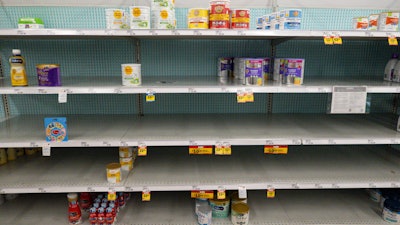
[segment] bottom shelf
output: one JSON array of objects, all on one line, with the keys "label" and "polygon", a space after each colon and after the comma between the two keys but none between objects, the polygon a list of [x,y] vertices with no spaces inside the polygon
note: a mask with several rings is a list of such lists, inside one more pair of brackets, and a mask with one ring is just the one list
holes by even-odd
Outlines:
[{"label": "bottom shelf", "polygon": [[[318,224],[341,225],[347,224],[358,225],[374,225],[391,224],[384,221],[381,217],[378,203],[373,202],[369,198],[365,190],[278,190],[274,199],[267,199],[264,191],[248,191],[248,203],[250,207],[250,224],[255,225],[314,225]],[[134,193],[124,209],[119,213],[116,225],[163,225],[168,224],[179,225],[190,224],[197,225],[197,220],[194,214],[194,200],[190,198],[190,192],[153,192],[151,202],[142,202],[138,193]],[[30,225],[37,224],[44,225],[67,224],[67,199],[65,194],[24,194],[13,200],[7,201],[0,207],[0,221],[2,225]],[[219,219],[213,218],[212,225],[231,225],[229,218]],[[89,224],[87,216],[83,216],[83,224]]]}]

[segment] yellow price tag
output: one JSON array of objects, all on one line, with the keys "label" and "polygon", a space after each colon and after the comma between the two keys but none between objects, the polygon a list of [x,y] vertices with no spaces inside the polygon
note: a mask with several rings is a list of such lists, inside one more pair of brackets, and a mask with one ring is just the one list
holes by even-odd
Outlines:
[{"label": "yellow price tag", "polygon": [[189,146],[189,154],[194,155],[211,155],[213,152],[213,146]]},{"label": "yellow price tag", "polygon": [[224,153],[225,147],[223,146],[217,146],[219,147],[215,147],[215,155],[224,155]]},{"label": "yellow price tag", "polygon": [[231,155],[232,154],[232,150],[230,144],[229,146],[225,146],[224,149],[224,155]]},{"label": "yellow price tag", "polygon": [[280,145],[276,146],[271,145],[268,145],[264,146],[264,153],[267,154],[287,154],[288,152],[288,147],[287,145],[281,146]]},{"label": "yellow price tag", "polygon": [[237,102],[240,103],[246,103],[247,102],[247,98],[245,94],[241,93],[238,93],[237,96]]},{"label": "yellow price tag", "polygon": [[250,92],[246,93],[246,102],[254,102],[254,96],[253,92]]},{"label": "yellow price tag", "polygon": [[271,188],[267,190],[267,198],[275,198],[275,189]]},{"label": "yellow price tag", "polygon": [[147,156],[147,146],[139,146],[138,149],[138,156]]},{"label": "yellow price tag", "polygon": [[388,38],[388,42],[390,46],[398,46],[398,41],[396,37],[394,36],[389,36]]},{"label": "yellow price tag", "polygon": [[213,199],[214,197],[214,191],[191,191],[191,198],[196,198]]},{"label": "yellow price tag", "polygon": [[218,190],[217,193],[217,199],[225,199],[226,198],[226,194],[225,190]]},{"label": "yellow price tag", "polygon": [[147,202],[151,200],[151,195],[150,191],[146,191],[142,192],[142,201],[143,201]]},{"label": "yellow price tag", "polygon": [[155,102],[155,98],[156,99],[154,94],[147,94],[146,97],[146,102]]},{"label": "yellow price tag", "polygon": [[326,45],[333,45],[334,44],[333,39],[333,38],[329,36],[325,36],[324,39],[325,46]]},{"label": "yellow price tag", "polygon": [[110,201],[115,201],[117,197],[116,192],[108,192],[107,199]]},{"label": "yellow price tag", "polygon": [[342,38],[339,36],[335,36],[333,39],[333,43],[337,45],[342,45],[343,41],[342,43]]}]

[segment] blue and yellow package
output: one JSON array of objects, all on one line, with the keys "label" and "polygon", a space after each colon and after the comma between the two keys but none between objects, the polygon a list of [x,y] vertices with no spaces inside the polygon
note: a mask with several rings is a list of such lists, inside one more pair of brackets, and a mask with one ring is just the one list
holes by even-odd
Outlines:
[{"label": "blue and yellow package", "polygon": [[45,125],[46,141],[51,142],[63,142],[68,141],[67,128],[67,121],[65,117],[57,117],[55,118],[45,118],[44,121]]}]

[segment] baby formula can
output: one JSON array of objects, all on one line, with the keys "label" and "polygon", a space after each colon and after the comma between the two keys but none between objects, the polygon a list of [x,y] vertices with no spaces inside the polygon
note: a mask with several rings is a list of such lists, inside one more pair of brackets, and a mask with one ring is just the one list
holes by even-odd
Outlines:
[{"label": "baby formula can", "polygon": [[231,216],[231,220],[232,224],[237,225],[247,225],[249,221],[249,211],[250,211],[249,207],[246,203],[240,202],[239,203],[233,204],[232,205]]},{"label": "baby formula can", "polygon": [[263,64],[264,66],[264,60],[260,58],[259,59],[255,58],[245,59],[245,72],[244,77],[245,75],[244,84],[247,85],[253,85],[260,86],[264,84],[264,69]]},{"label": "baby formula can", "polygon": [[381,31],[399,31],[399,22],[400,12],[384,12],[380,14],[379,19],[378,29]]},{"label": "baby formula can", "polygon": [[304,68],[305,59],[293,59],[289,58],[284,60],[284,69],[282,83],[285,84],[292,84],[299,85],[303,84]]},{"label": "baby formula can", "polygon": [[379,14],[371,14],[368,19],[369,21],[368,31],[369,30],[378,30],[378,24],[379,18]]},{"label": "baby formula can", "polygon": [[201,225],[211,225],[212,223],[212,210],[210,206],[208,205],[203,205],[198,208],[198,224]]},{"label": "baby formula can", "polygon": [[250,27],[250,10],[248,9],[235,9],[231,11],[231,29],[249,29]]},{"label": "baby formula can", "polygon": [[130,15],[129,13],[130,23],[130,28],[133,29],[150,29],[150,9],[149,7],[141,6],[133,6],[129,7],[129,9]]},{"label": "baby formula can", "polygon": [[121,169],[124,171],[131,171],[133,168],[133,158],[131,157],[120,157],[120,161]]},{"label": "baby formula can", "polygon": [[245,58],[234,58],[234,63],[233,61],[234,68],[233,72],[234,78],[240,80],[244,80],[245,68]]},{"label": "baby formula can", "polygon": [[231,199],[228,198],[224,199],[212,199],[210,200],[210,204],[212,211],[212,217],[215,218],[224,218],[228,217],[229,212],[230,200]]},{"label": "baby formula can", "polygon": [[152,10],[152,27],[155,29],[175,29],[176,27],[176,23],[175,12],[171,10],[163,8],[160,9]]},{"label": "baby formula can", "polygon": [[302,10],[298,9],[288,9],[280,11],[279,17],[280,15],[279,22],[279,29],[282,30],[298,30],[301,28]]},{"label": "baby formula can", "polygon": [[57,64],[37,64],[36,67],[38,79],[38,85],[41,86],[61,86],[60,66]]},{"label": "baby formula can", "polygon": [[133,147],[119,147],[119,157],[132,157],[133,153]]},{"label": "baby formula can", "polygon": [[381,195],[382,193],[380,189],[369,189],[368,191],[370,199],[375,202],[380,202],[381,198]]},{"label": "baby formula can", "polygon": [[107,177],[107,181],[110,183],[114,183],[114,184],[122,182],[121,181],[121,165],[118,163],[111,163],[106,166]]},{"label": "baby formula can", "polygon": [[122,69],[122,84],[125,86],[136,86],[141,85],[141,64],[123,64],[121,65]]},{"label": "baby formula can", "polygon": [[268,80],[269,78],[270,80],[270,69],[271,59],[269,58],[264,58],[263,61],[263,73],[264,81]]},{"label": "baby formula can", "polygon": [[278,12],[274,12],[270,14],[270,29],[273,30],[279,30],[280,26],[280,13]]},{"label": "baby formula can", "polygon": [[191,29],[208,29],[209,27],[209,13],[208,9],[202,8],[190,8],[189,11],[187,21],[188,19],[188,28]]},{"label": "baby formula can", "polygon": [[400,203],[398,200],[392,199],[386,199],[384,203],[384,208],[382,212],[382,218],[387,222],[395,224],[399,224],[400,222]]},{"label": "baby formula can", "polygon": [[126,21],[126,17],[125,12],[123,9],[106,9],[106,28],[109,29],[128,29],[129,27]]},{"label": "baby formula can", "polygon": [[282,80],[283,70],[283,59],[281,58],[274,58],[273,73],[273,80],[276,81],[280,81]]},{"label": "baby formula can", "polygon": [[209,206],[208,201],[208,199],[202,198],[196,198],[195,201],[195,214],[198,215],[199,213],[199,208],[202,206]]},{"label": "baby formula can", "polygon": [[209,28],[212,29],[229,29],[230,27],[230,13],[229,15],[230,9],[230,1],[228,0],[216,0],[214,1],[210,1],[210,5],[209,24]]},{"label": "baby formula can", "polygon": [[357,17],[353,18],[353,29],[356,30],[367,30],[369,26],[369,24],[368,17]]},{"label": "baby formula can", "polygon": [[233,58],[225,57],[221,57],[223,58],[218,58],[218,77],[224,78],[233,77]]},{"label": "baby formula can", "polygon": [[271,28],[271,15],[267,14],[269,15],[264,15],[263,18],[263,22],[262,26],[263,28],[261,29],[270,30]]}]

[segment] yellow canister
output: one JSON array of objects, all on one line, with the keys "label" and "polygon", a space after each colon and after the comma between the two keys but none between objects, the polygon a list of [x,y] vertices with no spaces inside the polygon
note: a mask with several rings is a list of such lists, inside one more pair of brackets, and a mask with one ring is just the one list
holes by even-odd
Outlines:
[{"label": "yellow canister", "polygon": [[189,8],[188,19],[198,18],[202,18],[203,17],[208,18],[209,14],[209,10],[205,8],[191,8],[190,10]]},{"label": "yellow canister", "polygon": [[209,27],[209,11],[208,9],[200,8],[190,8],[189,11],[187,20],[188,22],[188,28],[191,29],[208,29]]},{"label": "yellow canister", "polygon": [[249,206],[245,203],[241,202],[234,204],[232,204],[231,216],[231,220],[232,224],[237,225],[247,225],[249,221],[249,214],[250,210]]},{"label": "yellow canister", "polygon": [[131,157],[120,157],[120,161],[121,169],[125,171],[131,171],[133,168],[133,158]]},{"label": "yellow canister", "polygon": [[7,163],[7,157],[6,150],[4,148],[0,148],[0,165],[3,165]]},{"label": "yellow canister", "polygon": [[7,160],[9,161],[13,161],[17,159],[17,152],[15,148],[8,148],[7,151]]},{"label": "yellow canister", "polygon": [[228,217],[229,213],[230,202],[230,198],[229,197],[225,199],[216,199],[218,198],[211,199],[209,200],[212,211],[212,217],[215,218],[224,218]]},{"label": "yellow canister", "polygon": [[120,183],[121,181],[121,165],[118,163],[111,163],[106,166],[107,177],[107,181],[111,183]]}]

